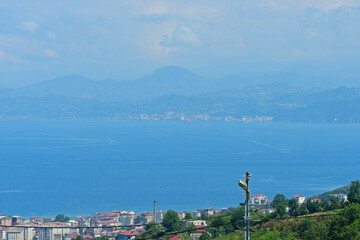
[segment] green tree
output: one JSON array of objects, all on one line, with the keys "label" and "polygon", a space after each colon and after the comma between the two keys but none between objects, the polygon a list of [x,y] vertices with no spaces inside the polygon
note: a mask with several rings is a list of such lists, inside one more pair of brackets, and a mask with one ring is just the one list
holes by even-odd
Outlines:
[{"label": "green tree", "polygon": [[146,231],[141,234],[140,238],[155,238],[153,239],[163,236],[164,232],[164,228],[160,225],[157,224],[153,222],[151,222],[145,225],[145,229]]},{"label": "green tree", "polygon": [[233,229],[240,229],[244,227],[244,223],[245,209],[244,207],[239,207],[235,208],[229,208],[229,212],[226,214],[231,214],[230,217],[230,221],[232,225]]},{"label": "green tree", "polygon": [[272,207],[277,208],[278,208],[279,205],[282,204],[286,206],[287,204],[287,198],[282,194],[277,194],[273,199],[272,204],[271,202],[272,206]]},{"label": "green tree", "polygon": [[276,215],[279,216],[281,218],[285,217],[287,213],[286,209],[286,205],[284,204],[280,204],[277,206]]},{"label": "green tree", "polygon": [[171,232],[180,230],[181,229],[180,220],[177,213],[173,210],[169,210],[164,214],[163,221],[163,225],[165,228],[167,232]]},{"label": "green tree", "polygon": [[294,216],[298,216],[299,214],[299,206],[296,199],[290,199],[288,202],[289,211],[289,215],[293,217]]},{"label": "green tree", "polygon": [[360,204],[352,203],[346,207],[342,210],[338,216],[334,217],[330,224],[329,236],[328,236],[330,240],[339,240],[337,239],[345,240],[360,239]]},{"label": "green tree", "polygon": [[199,240],[211,240],[212,239],[210,235],[208,233],[204,232],[200,237]]},{"label": "green tree", "polygon": [[193,217],[191,213],[189,212],[186,213],[184,218],[187,220],[194,218]]},{"label": "green tree", "polygon": [[305,215],[309,213],[308,209],[307,208],[305,203],[302,203],[299,208],[299,215]]},{"label": "green tree", "polygon": [[[216,216],[211,220],[210,225],[211,226],[210,233],[213,235],[211,236],[217,237],[219,236],[228,234],[234,231],[234,228],[232,224],[231,219],[229,216],[223,215],[218,215],[220,216]],[[212,233],[211,230],[214,230]]]},{"label": "green tree", "polygon": [[158,226],[157,223],[156,223],[152,221],[152,222],[147,223],[145,226],[145,230],[148,231],[149,231],[157,227]]},{"label": "green tree", "polygon": [[348,194],[348,198],[349,202],[354,203],[360,203],[360,180],[355,180],[357,181],[352,181],[351,184],[350,189]]},{"label": "green tree", "polygon": [[271,240],[279,240],[283,239],[281,237],[281,233],[278,231],[275,230],[273,231],[259,232],[252,237],[252,239]]},{"label": "green tree", "polygon": [[339,209],[341,206],[341,204],[338,198],[334,196],[330,196],[330,201],[329,210]]},{"label": "green tree", "polygon": [[66,217],[62,214],[58,214],[55,218],[54,222],[68,222],[70,219],[70,217],[66,216]]},{"label": "green tree", "polygon": [[305,240],[317,240],[317,239],[321,240],[322,239],[326,239],[327,231],[327,227],[326,225],[317,223],[309,219],[302,219],[299,225],[297,230],[300,237]]},{"label": "green tree", "polygon": [[309,212],[309,213],[313,213],[320,212],[321,210],[321,204],[319,202],[315,201],[314,201],[311,199],[310,199],[306,202],[306,206]]}]

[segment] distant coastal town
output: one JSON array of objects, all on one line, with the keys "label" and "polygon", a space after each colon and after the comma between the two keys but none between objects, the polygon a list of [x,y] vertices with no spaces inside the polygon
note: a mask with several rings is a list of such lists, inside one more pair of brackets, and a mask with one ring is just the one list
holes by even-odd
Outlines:
[{"label": "distant coastal town", "polygon": [[205,121],[240,122],[273,122],[273,116],[257,116],[259,115],[251,116],[247,116],[235,117],[230,115],[224,116],[212,116],[208,114],[192,114],[180,113],[168,112],[164,114],[138,114],[123,116],[97,117],[70,116],[59,116],[55,117],[43,116],[25,115],[17,116],[12,116],[0,115],[0,119],[35,119],[39,120],[41,119],[46,120],[46,119],[79,120],[112,120],[135,121],[186,121],[190,122],[195,121]]},{"label": "distant coastal town", "polygon": [[[161,224],[164,218],[165,212],[161,210],[156,210],[156,202],[154,202],[154,212],[143,212],[138,214],[133,211],[125,211],[115,210],[108,212],[94,212],[89,217],[79,216],[72,218],[60,214],[55,217],[46,217],[40,218],[35,216],[27,219],[20,216],[10,216],[0,215],[0,240],[71,240],[80,237],[84,240],[90,240],[99,238],[103,238],[111,240],[125,240],[134,239],[142,233],[146,231],[146,225],[152,223]],[[219,215],[226,214],[231,208],[214,209],[208,206],[207,208],[184,212],[178,212],[177,215],[181,222],[181,227],[195,226],[199,231],[191,234],[190,235],[193,240],[198,240],[203,232],[207,231],[207,219],[214,215]],[[249,205],[259,213],[270,214],[277,210],[265,194],[256,194],[251,196]],[[300,194],[292,195],[292,200],[300,206],[308,201],[312,202],[320,203],[324,200],[317,198],[306,199],[306,197]],[[336,197],[339,202],[348,202],[347,194],[332,194],[332,197]]]}]

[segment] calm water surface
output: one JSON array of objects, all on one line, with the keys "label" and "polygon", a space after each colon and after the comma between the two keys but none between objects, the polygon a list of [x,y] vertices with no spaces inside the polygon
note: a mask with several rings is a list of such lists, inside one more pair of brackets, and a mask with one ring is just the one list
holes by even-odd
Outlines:
[{"label": "calm water surface", "polygon": [[351,180],[359,179],[360,163],[360,125],[320,124],[240,123],[212,122],[148,122],[53,120],[0,120],[0,214],[28,216],[54,216],[59,213],[71,215],[89,215],[94,211],[120,210],[151,211],[153,201],[157,200],[159,209],[192,210],[209,206],[216,208],[238,205],[243,199],[243,193],[237,185],[237,181],[247,171],[252,172],[251,187],[252,193],[263,193],[271,198],[278,193],[283,193],[289,197],[298,193],[309,196],[349,184]]}]

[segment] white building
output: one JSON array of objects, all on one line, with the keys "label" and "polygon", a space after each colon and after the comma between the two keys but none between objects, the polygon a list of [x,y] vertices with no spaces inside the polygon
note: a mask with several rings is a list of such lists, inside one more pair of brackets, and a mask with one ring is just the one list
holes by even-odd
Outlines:
[{"label": "white building", "polygon": [[348,200],[348,196],[345,194],[333,194],[331,195],[337,197],[337,199],[341,202],[347,202]]},{"label": "white building", "polygon": [[208,207],[208,208],[203,209],[201,212],[203,214],[207,216],[215,215],[214,214],[214,210],[213,209]]},{"label": "white building", "polygon": [[8,229],[6,232],[6,240],[23,240],[23,238],[22,231],[19,229]]},{"label": "white building", "polygon": [[181,223],[182,226],[185,227],[193,225],[196,226],[202,226],[206,227],[207,225],[207,224],[205,220],[183,220]]},{"label": "white building", "polygon": [[194,218],[201,217],[201,212],[199,211],[194,211],[193,210],[192,215]]},{"label": "white building", "polygon": [[179,219],[181,219],[185,218],[186,213],[184,212],[179,212],[178,215]]},{"label": "white building", "polygon": [[132,211],[130,211],[126,213],[122,213],[119,218],[119,221],[121,225],[129,225],[134,224],[135,218],[135,213]]},{"label": "white building", "polygon": [[23,231],[23,236],[25,240],[32,240],[36,234],[35,229],[33,228],[24,228]]},{"label": "white building", "polygon": [[36,230],[38,233],[38,240],[52,240],[52,229],[50,228],[37,228]]},{"label": "white building", "polygon": [[161,210],[159,211],[157,211],[156,214],[156,221],[159,223],[161,223],[164,215],[165,213]]},{"label": "white building", "polygon": [[254,194],[256,195],[252,195],[250,198],[250,204],[253,205],[262,205],[266,203],[267,201],[267,197],[263,194]]},{"label": "white building", "polygon": [[4,240],[6,236],[6,228],[1,228],[0,226],[0,240]]},{"label": "white building", "polygon": [[306,197],[300,194],[297,194],[292,197],[292,198],[297,200],[298,204],[300,204],[304,203],[306,198],[304,198]]}]

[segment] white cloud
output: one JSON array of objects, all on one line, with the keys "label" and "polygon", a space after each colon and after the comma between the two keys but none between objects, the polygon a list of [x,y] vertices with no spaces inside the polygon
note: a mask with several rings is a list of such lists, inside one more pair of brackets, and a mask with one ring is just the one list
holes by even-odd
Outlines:
[{"label": "white cloud", "polygon": [[48,38],[53,40],[57,39],[57,34],[52,32],[47,32],[46,34]]},{"label": "white cloud", "polygon": [[202,42],[194,32],[191,28],[182,25],[178,25],[173,32],[171,37],[170,38],[167,34],[163,36],[163,40],[158,44],[165,47],[190,47],[201,46]]},{"label": "white cloud", "polygon": [[19,28],[23,30],[34,34],[35,33],[36,33],[40,25],[36,22],[32,21],[26,21],[22,22],[19,26]]},{"label": "white cloud", "polygon": [[51,57],[58,57],[58,55],[55,51],[50,49],[46,49],[44,52],[46,56]]}]

